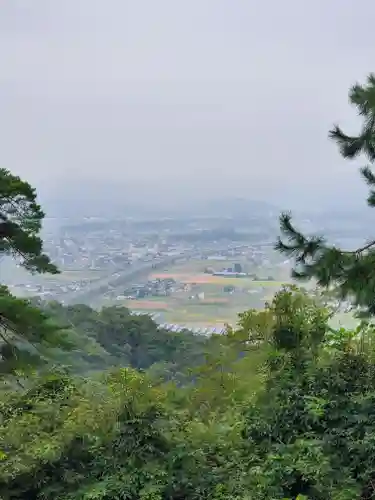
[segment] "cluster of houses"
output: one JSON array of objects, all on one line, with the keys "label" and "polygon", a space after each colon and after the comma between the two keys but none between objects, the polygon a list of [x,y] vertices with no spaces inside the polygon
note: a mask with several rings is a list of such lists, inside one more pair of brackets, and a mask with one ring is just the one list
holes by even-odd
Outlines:
[{"label": "cluster of houses", "polygon": [[124,298],[129,299],[137,299],[144,298],[148,296],[151,297],[170,296],[178,287],[178,286],[175,280],[171,278],[165,279],[156,279],[150,280],[143,284],[136,284],[132,285],[124,291]]}]

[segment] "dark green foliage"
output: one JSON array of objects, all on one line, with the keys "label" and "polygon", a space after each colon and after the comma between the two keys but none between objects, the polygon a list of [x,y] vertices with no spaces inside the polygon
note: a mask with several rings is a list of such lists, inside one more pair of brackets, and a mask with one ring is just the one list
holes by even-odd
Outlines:
[{"label": "dark green foliage", "polygon": [[207,346],[207,341],[205,337],[194,335],[190,331],[172,332],[162,329],[147,315],[138,316],[132,315],[128,309],[123,307],[110,307],[97,311],[85,305],[63,306],[57,302],[41,304],[45,311],[63,328],[70,332],[72,341],[76,347],[74,353],[69,352],[66,356],[62,353],[56,353],[61,363],[70,365],[74,370],[83,373],[91,370],[104,369],[114,366],[127,366],[141,370],[153,369],[154,375],[158,374],[163,379],[188,380],[188,369],[203,363]]},{"label": "dark green foliage", "polygon": [[14,297],[6,287],[0,285],[0,351],[2,357],[0,363],[0,373],[4,375],[20,375],[47,362],[47,351],[57,347],[61,350],[69,350],[73,345],[64,329],[59,326],[46,314],[27,300]]},{"label": "dark green foliage", "polygon": [[266,304],[264,311],[250,310],[240,314],[239,329],[236,333],[252,343],[267,342],[278,349],[283,350],[297,354],[308,346],[312,350],[321,343],[327,331],[328,322],[332,315],[332,311],[325,307],[321,301],[311,296],[305,290],[301,290],[292,285],[286,285],[276,294],[271,302]]},{"label": "dark green foliage", "polygon": [[[0,428],[2,451],[0,463],[0,497],[6,500],[50,499],[55,500],[95,499],[112,500],[124,498],[137,500],[142,499],[169,500],[212,498],[238,498],[230,494],[236,484],[241,485],[234,462],[239,459],[229,444],[234,443],[227,429],[216,425],[212,430],[198,422],[192,422],[177,413],[168,403],[168,393],[160,389],[152,388],[148,380],[129,370],[122,370],[112,374],[100,383],[71,380],[65,377],[48,380],[26,395],[14,396],[0,405],[4,423]],[[227,479],[228,471],[232,472],[234,481]]]},{"label": "dark green foliage", "polygon": [[[347,499],[361,498],[360,493],[371,488],[374,460],[375,414],[375,371],[373,362],[366,355],[354,353],[337,353],[333,357],[310,360],[303,372],[285,359],[282,369],[268,379],[265,393],[259,398],[247,413],[247,423],[244,435],[253,454],[251,471],[258,499],[293,497],[296,493],[305,494],[310,500]],[[371,490],[371,495],[363,498],[375,498],[375,490]]]},{"label": "dark green foliage", "polygon": [[266,306],[266,310],[271,312],[275,320],[272,332],[272,340],[277,349],[283,349],[290,352],[308,347],[312,349],[321,343],[327,331],[327,327],[328,321],[331,315],[330,311],[320,305],[304,291],[299,290],[293,286],[285,286],[275,296],[270,306]]},{"label": "dark green foliage", "polygon": [[[375,241],[370,241],[354,251],[344,251],[328,244],[324,237],[306,237],[292,225],[290,213],[283,213],[280,219],[282,237],[278,240],[276,248],[282,252],[294,258],[297,264],[292,275],[299,280],[315,278],[320,286],[327,288],[331,285],[336,285],[340,298],[352,300],[362,313],[371,316],[375,314]],[[361,173],[370,190],[368,201],[369,206],[375,207],[375,176],[371,168],[375,160],[375,75],[370,75],[365,85],[356,84],[351,90],[349,96],[351,104],[355,106],[364,123],[358,136],[348,136],[336,125],[330,132],[330,138],[336,142],[343,157],[351,160],[362,154],[369,160],[370,164],[361,169]]]},{"label": "dark green foliage", "polygon": [[14,297],[6,287],[0,286],[0,306],[4,335],[10,330],[15,336],[20,330],[20,340],[24,340],[32,344],[37,343],[48,343],[52,345],[56,345],[63,346],[62,336],[53,337],[57,329],[57,325],[53,323],[47,315],[38,308],[32,306],[28,300]]},{"label": "dark green foliage", "polygon": [[[300,494],[311,500],[334,500],[375,498],[372,490],[375,424],[375,366],[371,341],[373,329],[364,324],[356,332],[334,331],[328,326],[329,312],[306,293],[293,287],[287,287],[276,295],[265,311],[243,313],[238,330],[229,330],[227,335],[206,341],[206,364],[194,372],[194,383],[180,387],[174,383],[160,384],[152,369],[147,376],[132,369],[119,369],[91,378],[76,378],[63,372],[29,379],[30,389],[4,394],[0,407],[0,497],[6,500],[50,499],[73,500],[83,499],[114,500],[125,498],[137,500],[225,500],[295,500]],[[129,312],[110,308],[97,313],[86,307],[65,308],[51,303],[56,315],[74,318],[76,326],[92,320],[91,337],[95,338],[102,330],[95,331],[96,314],[106,322],[110,338],[120,346],[120,324],[129,352],[134,348],[136,364],[144,363],[147,355],[153,362],[156,348],[160,360],[171,354],[152,338],[149,343],[139,337],[147,335],[147,328],[136,331]],[[141,341],[149,355],[138,350]]]},{"label": "dark green foliage", "polygon": [[[6,169],[0,168],[0,254],[13,256],[18,259],[25,268],[34,273],[58,273],[57,269],[42,251],[42,241],[39,235],[41,228],[44,214],[36,200],[36,192],[28,183],[13,175]],[[13,296],[6,287],[0,285],[0,374],[19,374],[43,361],[43,356],[39,349],[59,344],[60,348],[67,347],[64,337],[57,327],[38,309],[32,306],[28,301],[19,299]]]},{"label": "dark green foliage", "polygon": [[0,351],[1,355],[0,366],[0,377],[11,375],[19,379],[31,370],[38,368],[47,363],[49,351],[58,347],[60,351],[69,350],[73,347],[73,342],[69,337],[68,332],[61,327],[46,314],[27,300],[14,297],[6,287],[0,285]]},{"label": "dark green foliage", "polygon": [[13,175],[6,169],[0,167],[0,253],[9,254],[21,259],[22,265],[27,269],[33,272],[39,272],[58,273],[57,267],[52,264],[47,256],[42,253],[42,241],[39,235],[44,215],[43,211],[36,201],[36,192],[28,183],[23,181],[18,177]]}]

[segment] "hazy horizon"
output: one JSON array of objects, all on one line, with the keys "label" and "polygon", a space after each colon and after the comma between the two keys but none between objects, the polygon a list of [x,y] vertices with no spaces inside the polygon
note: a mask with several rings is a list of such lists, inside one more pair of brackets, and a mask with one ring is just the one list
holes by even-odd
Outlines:
[{"label": "hazy horizon", "polygon": [[176,205],[207,199],[242,197],[261,199],[285,206],[363,206],[366,190],[359,177],[356,164],[344,162],[327,136],[329,128],[337,121],[352,132],[357,122],[354,111],[347,104],[348,88],[357,81],[363,81],[374,68],[372,49],[374,40],[372,22],[375,6],[370,0],[342,0],[339,7],[321,0],[308,4],[294,0],[275,2],[209,0],[184,2],[169,0],[108,1],[90,0],[32,1],[14,0],[3,5],[0,21],[0,51],[3,69],[0,79],[1,129],[2,140],[1,165],[35,184],[47,211],[59,200],[91,202],[100,194],[100,203],[117,201],[120,210],[123,199],[134,200],[140,190],[148,203]]}]

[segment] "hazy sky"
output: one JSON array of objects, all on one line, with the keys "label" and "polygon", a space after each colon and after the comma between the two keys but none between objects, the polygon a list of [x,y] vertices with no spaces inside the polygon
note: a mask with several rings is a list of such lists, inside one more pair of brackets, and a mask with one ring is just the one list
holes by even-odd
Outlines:
[{"label": "hazy sky", "polygon": [[66,187],[71,176],[82,185],[82,180],[115,183],[118,190],[141,182],[165,196],[193,196],[204,193],[246,194],[263,197],[271,190],[272,195],[283,194],[286,200],[299,192],[302,200],[316,190],[325,194],[338,176],[338,190],[348,195],[359,187],[355,166],[342,161],[333,145],[327,139],[327,131],[335,120],[350,129],[356,125],[355,114],[347,104],[348,87],[375,69],[375,33],[373,27],[375,4],[372,0],[313,1],[294,0],[7,0],[2,2],[0,16],[0,107],[1,164],[33,182],[41,192],[50,194]]}]

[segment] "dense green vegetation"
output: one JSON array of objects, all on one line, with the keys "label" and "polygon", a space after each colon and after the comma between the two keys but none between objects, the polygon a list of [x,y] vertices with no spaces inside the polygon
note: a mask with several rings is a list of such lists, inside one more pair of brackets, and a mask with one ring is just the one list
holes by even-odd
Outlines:
[{"label": "dense green vegetation", "polygon": [[195,335],[188,331],[172,332],[162,329],[147,315],[138,316],[132,315],[126,307],[107,307],[97,311],[85,305],[63,306],[57,302],[50,303],[39,303],[39,307],[53,319],[55,323],[69,335],[69,339],[75,348],[68,351],[57,349],[53,353],[56,360],[67,369],[75,373],[84,374],[90,371],[107,369],[113,367],[131,367],[141,371],[152,369],[154,374],[158,373],[164,380],[172,377],[176,380],[184,376],[182,372],[190,367],[204,363],[205,348],[207,341],[204,337]]},{"label": "dense green vegetation", "polygon": [[[318,279],[321,286],[358,304],[368,315],[355,331],[333,330],[328,324],[333,312],[317,297],[290,285],[282,288],[262,311],[249,310],[239,315],[238,325],[223,335],[204,339],[189,332],[173,333],[162,330],[149,318],[132,316],[126,308],[106,308],[98,312],[84,305],[65,307],[57,303],[30,302],[13,297],[5,286],[0,289],[1,346],[0,457],[0,498],[6,500],[203,500],[292,500],[299,499],[324,500],[375,499],[375,359],[373,315],[375,299],[372,243],[349,254],[330,247],[320,238],[306,238],[292,227],[289,216],[282,216],[282,232],[291,242],[279,241],[279,248],[296,256],[297,274]],[[23,264],[33,272],[58,271],[43,254],[38,230],[43,216],[30,186],[0,169],[0,210],[3,226],[1,251],[21,258]],[[332,136],[340,141],[344,156],[353,156],[362,150],[374,161],[375,79],[371,77],[365,87],[355,86],[350,97],[365,118],[365,127],[358,138],[348,138],[336,127]],[[370,169],[362,170],[370,185]]]}]

